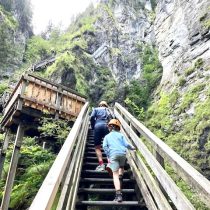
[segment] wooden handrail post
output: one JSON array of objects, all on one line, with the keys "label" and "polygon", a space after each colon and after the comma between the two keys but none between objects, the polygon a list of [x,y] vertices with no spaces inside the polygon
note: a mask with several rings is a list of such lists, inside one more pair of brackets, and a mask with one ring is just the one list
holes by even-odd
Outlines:
[{"label": "wooden handrail post", "polygon": [[10,132],[9,128],[7,128],[5,134],[4,141],[0,154],[0,178],[2,178],[2,173],[5,159],[6,155],[6,152],[8,147],[10,136]]},{"label": "wooden handrail post", "polygon": [[[165,164],[164,159],[157,150],[154,149],[154,155],[156,159],[160,164],[163,168],[164,170],[165,168]],[[166,197],[168,197],[166,192],[159,181],[157,177],[156,178],[156,182],[157,180],[160,189],[163,193],[165,196]]]},{"label": "wooden handrail post", "polygon": [[59,117],[59,112],[61,101],[62,96],[60,92],[58,92],[63,90],[61,89],[63,88],[59,87],[58,88],[59,91],[57,92],[56,101],[56,108],[57,110],[55,115],[55,119],[58,119]]},{"label": "wooden handrail post", "polygon": [[1,205],[1,210],[8,210],[10,198],[11,193],[15,176],[17,166],[18,162],[20,149],[22,142],[22,141],[24,134],[24,126],[22,122],[20,122],[18,126],[17,134],[16,136],[15,143],[11,159],[9,170],[7,178],[5,187],[5,191],[3,197]]}]

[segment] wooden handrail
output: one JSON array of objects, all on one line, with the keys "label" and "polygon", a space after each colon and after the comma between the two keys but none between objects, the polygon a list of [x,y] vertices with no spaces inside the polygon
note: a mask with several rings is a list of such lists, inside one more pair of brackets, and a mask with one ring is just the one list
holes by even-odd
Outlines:
[{"label": "wooden handrail", "polygon": [[[81,129],[83,124],[85,123],[84,119],[86,119],[88,114],[88,102],[86,102],[86,103],[81,110],[67,138],[56,159],[46,177],[41,187],[38,192],[29,209],[32,210],[50,210],[54,201],[54,199],[56,195],[61,182],[65,171],[66,171],[66,168],[69,163],[71,155],[77,139],[79,135],[77,135],[82,133]],[[86,126],[88,126],[88,123],[86,123]]]},{"label": "wooden handrail", "polygon": [[[115,105],[115,112],[120,119],[123,124],[124,127],[130,135],[131,138],[132,136],[135,140],[136,138],[135,143],[137,143],[139,149],[143,149],[139,147],[141,147],[142,146],[140,139],[135,133],[132,129],[131,126],[135,128],[139,133],[141,135],[145,137],[148,142],[152,145],[157,152],[161,154],[162,157],[166,158],[173,168],[186,182],[196,190],[199,196],[204,203],[209,207],[210,207],[210,181],[209,181],[201,174],[188,163],[167,145],[156,136],[147,128],[134,117],[124,108],[119,104],[117,102]],[[152,167],[151,164],[150,167]]]},{"label": "wooden handrail", "polygon": [[[122,125],[124,129],[127,134],[128,138],[131,138],[133,142],[145,159],[159,181],[178,210],[184,210],[182,209],[189,210],[195,210],[195,209],[189,201],[181,191],[176,185],[169,175],[167,173],[162,167],[152,154],[144,144],[142,140],[138,137],[132,129],[117,111],[115,111],[115,113],[116,117],[120,120]],[[160,198],[158,197],[156,201],[157,205],[159,205]],[[149,178],[144,176],[143,175],[144,179],[148,179]],[[148,180],[145,181],[148,183]]]}]

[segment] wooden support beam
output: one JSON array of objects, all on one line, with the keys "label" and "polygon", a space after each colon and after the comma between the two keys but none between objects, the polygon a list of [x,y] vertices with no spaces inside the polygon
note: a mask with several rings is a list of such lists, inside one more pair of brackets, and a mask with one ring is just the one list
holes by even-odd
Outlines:
[{"label": "wooden support beam", "polygon": [[16,136],[15,143],[11,159],[9,170],[7,178],[5,187],[5,191],[3,197],[1,205],[1,210],[8,210],[10,199],[10,197],[12,189],[15,176],[17,166],[18,162],[20,149],[22,142],[22,141],[24,134],[24,124],[21,122],[18,126],[17,134]]},{"label": "wooden support beam", "polygon": [[4,141],[0,154],[0,180],[2,177],[2,173],[5,159],[6,155],[6,152],[8,147],[10,136],[10,131],[7,127],[6,129]]}]

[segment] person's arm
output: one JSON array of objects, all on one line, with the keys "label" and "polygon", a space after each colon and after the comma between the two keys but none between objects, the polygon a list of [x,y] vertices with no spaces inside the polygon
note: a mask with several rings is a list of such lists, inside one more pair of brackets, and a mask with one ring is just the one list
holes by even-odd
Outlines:
[{"label": "person's arm", "polygon": [[96,112],[94,108],[93,110],[90,117],[91,128],[94,129],[95,123],[95,118]]},{"label": "person's arm", "polygon": [[125,147],[128,149],[132,150],[136,150],[136,148],[130,144],[128,142],[124,135],[122,135],[123,142]]},{"label": "person's arm", "polygon": [[107,157],[108,159],[109,157],[109,149],[107,139],[107,138],[105,135],[103,142],[103,149]]}]

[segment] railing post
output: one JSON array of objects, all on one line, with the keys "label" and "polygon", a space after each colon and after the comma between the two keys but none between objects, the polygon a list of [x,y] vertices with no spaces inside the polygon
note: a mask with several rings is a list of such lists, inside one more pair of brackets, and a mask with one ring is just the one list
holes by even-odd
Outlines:
[{"label": "railing post", "polygon": [[55,114],[55,119],[58,119],[59,117],[59,113],[61,101],[62,96],[60,92],[58,91],[62,91],[62,88],[60,87],[58,87],[58,90],[56,98],[56,108],[57,110]]},{"label": "railing post", "polygon": [[1,205],[1,210],[8,210],[10,198],[11,193],[15,176],[17,166],[18,162],[20,149],[22,142],[22,141],[24,134],[24,127],[23,122],[20,122],[18,126],[17,134],[16,136],[15,143],[11,159],[9,170],[7,178],[5,187],[5,191],[3,197]]}]

